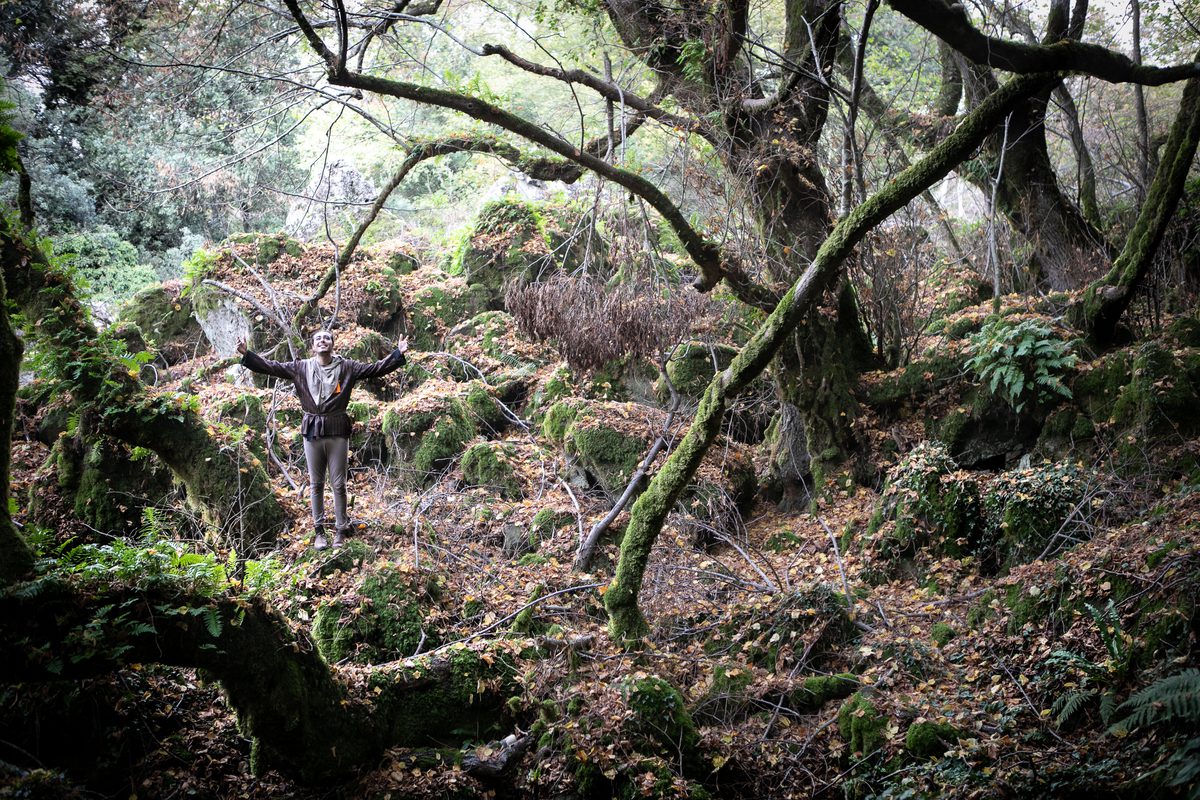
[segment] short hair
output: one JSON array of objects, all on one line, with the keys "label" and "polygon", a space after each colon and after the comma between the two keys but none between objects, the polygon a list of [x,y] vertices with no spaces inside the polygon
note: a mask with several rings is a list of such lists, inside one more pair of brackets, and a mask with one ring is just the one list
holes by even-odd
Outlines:
[{"label": "short hair", "polygon": [[310,344],[314,341],[316,336],[323,333],[329,335],[332,340],[336,340],[336,337],[332,330],[322,328],[315,331],[310,335],[309,340]]}]

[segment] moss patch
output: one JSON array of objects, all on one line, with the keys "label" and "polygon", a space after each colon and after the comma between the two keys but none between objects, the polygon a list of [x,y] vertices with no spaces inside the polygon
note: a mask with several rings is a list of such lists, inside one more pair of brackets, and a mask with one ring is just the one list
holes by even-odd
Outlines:
[{"label": "moss patch", "polygon": [[322,656],[331,663],[348,660],[358,663],[379,663],[414,655],[419,645],[429,649],[440,643],[440,632],[426,620],[440,598],[440,588],[435,575],[385,564],[366,573],[358,585],[357,593],[346,602],[337,601],[324,603],[318,608],[313,624],[313,637]]},{"label": "moss patch", "polygon": [[465,481],[471,486],[482,486],[496,492],[503,498],[512,500],[520,498],[522,494],[521,487],[514,468],[514,463],[517,457],[517,449],[510,444],[495,442],[481,442],[470,447],[463,455],[462,466]]},{"label": "moss patch", "polygon": [[842,737],[847,743],[851,752],[864,758],[879,748],[883,741],[883,732],[889,719],[880,713],[872,701],[860,691],[850,697],[840,708],[837,717],[837,724]]}]

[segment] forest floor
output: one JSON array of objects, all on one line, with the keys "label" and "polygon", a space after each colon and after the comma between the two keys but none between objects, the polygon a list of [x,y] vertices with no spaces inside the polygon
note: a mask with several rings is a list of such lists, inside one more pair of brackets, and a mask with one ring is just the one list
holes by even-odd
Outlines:
[{"label": "forest floor", "polygon": [[[608,638],[601,599],[619,552],[615,534],[604,540],[591,572],[571,567],[582,535],[609,509],[610,499],[538,425],[546,410],[511,409],[528,424],[481,431],[473,440],[501,443],[517,488],[472,485],[455,457],[434,481],[414,481],[403,461],[378,455],[395,447],[382,430],[388,408],[407,414],[442,413],[441,401],[454,391],[453,359],[414,351],[405,375],[373,390],[359,388],[368,434],[356,442],[349,489],[357,528],[349,548],[316,552],[311,548],[302,454],[295,445],[290,393],[231,384],[212,353],[173,365],[156,391],[195,391],[216,425],[247,392],[278,412],[275,432],[277,495],[295,522],[260,571],[258,590],[307,638],[321,609],[337,608],[343,628],[375,609],[363,589],[365,577],[388,569],[437,582],[437,596],[422,606],[421,641],[402,660],[457,644],[507,646],[518,659],[515,713],[498,728],[453,732],[424,749],[394,748],[345,787],[304,787],[275,772],[250,773],[248,744],[217,686],[190,670],[151,666],[130,669],[68,690],[95,703],[92,730],[110,738],[106,765],[90,765],[105,780],[77,794],[134,797],[567,797],[586,783],[594,795],[690,796],[699,792],[741,797],[1002,797],[1067,796],[1081,787],[1138,797],[1139,778],[1164,767],[1190,743],[1170,725],[1122,731],[1115,708],[1158,678],[1197,666],[1195,597],[1200,563],[1200,493],[1185,475],[1147,481],[1110,473],[1102,456],[1079,454],[1089,508],[1069,547],[1047,546],[1042,556],[1001,570],[984,570],[978,558],[925,543],[899,555],[886,550],[871,521],[888,499],[870,488],[832,489],[803,511],[788,512],[760,497],[739,516],[674,514],[654,547],[640,601],[651,630],[642,648],[627,650]],[[679,689],[698,731],[702,764],[683,764],[685,754],[647,745],[629,701],[631,682],[656,675]],[[530,398],[563,368],[551,350],[507,330],[502,341],[466,340],[452,353],[494,378],[505,367],[499,351],[535,365],[524,377]],[[910,447],[926,438],[925,423],[952,399],[944,393],[883,420],[865,407],[862,423],[882,477],[903,453],[886,454],[888,439]],[[580,376],[571,395],[590,399],[600,427],[637,429],[649,441],[662,417],[610,387]],[[432,747],[490,755],[506,735],[532,731],[540,742],[501,779],[489,780],[429,757]],[[13,443],[13,494],[53,493],[42,467],[49,449],[18,430]],[[314,248],[300,258],[282,257],[271,267],[270,283],[284,300],[309,292],[329,254]],[[808,707],[796,698],[808,678],[853,673],[857,700],[847,708],[844,692]],[[339,302],[348,310],[370,305],[369,270],[354,268],[342,282]],[[370,643],[359,641],[336,670],[349,687],[361,686]],[[553,520],[529,555],[505,555],[505,541],[535,528],[536,518]],[[766,467],[758,448],[730,441],[712,459],[753,459],[760,475]],[[270,304],[261,284],[245,271],[227,270],[222,279]],[[430,277],[423,269],[397,278],[411,307]],[[63,502],[57,536],[89,538]],[[342,351],[368,336],[369,326],[354,323],[338,332]],[[32,723],[52,731],[64,722],[48,711]],[[191,543],[223,560],[229,554],[200,537]],[[1187,438],[1172,445],[1196,452],[1198,440]],[[456,325],[438,321],[443,340]]]}]

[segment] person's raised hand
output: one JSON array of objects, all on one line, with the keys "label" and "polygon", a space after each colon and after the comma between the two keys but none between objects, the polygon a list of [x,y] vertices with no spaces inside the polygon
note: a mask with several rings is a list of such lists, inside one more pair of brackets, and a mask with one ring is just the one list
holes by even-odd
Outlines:
[{"label": "person's raised hand", "polygon": [[398,339],[396,345],[396,349],[402,353],[406,352],[408,350],[409,346],[408,340],[406,336],[402,335]]},{"label": "person's raised hand", "polygon": [[236,345],[236,350],[240,355],[244,355],[247,351],[247,345],[245,339],[240,339]]}]

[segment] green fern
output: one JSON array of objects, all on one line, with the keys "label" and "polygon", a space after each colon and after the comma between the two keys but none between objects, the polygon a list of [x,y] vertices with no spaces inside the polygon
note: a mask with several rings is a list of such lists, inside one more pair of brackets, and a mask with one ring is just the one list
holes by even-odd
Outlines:
[{"label": "green fern", "polygon": [[1061,727],[1089,701],[1097,696],[1097,690],[1093,688],[1082,688],[1077,690],[1069,691],[1059,696],[1052,705],[1051,709],[1056,725]]},{"label": "green fern", "polygon": [[1186,722],[1200,725],[1200,669],[1191,668],[1159,680],[1136,693],[1123,703],[1116,711],[1126,714],[1114,727],[1115,730],[1126,731],[1142,727],[1172,722]]}]

